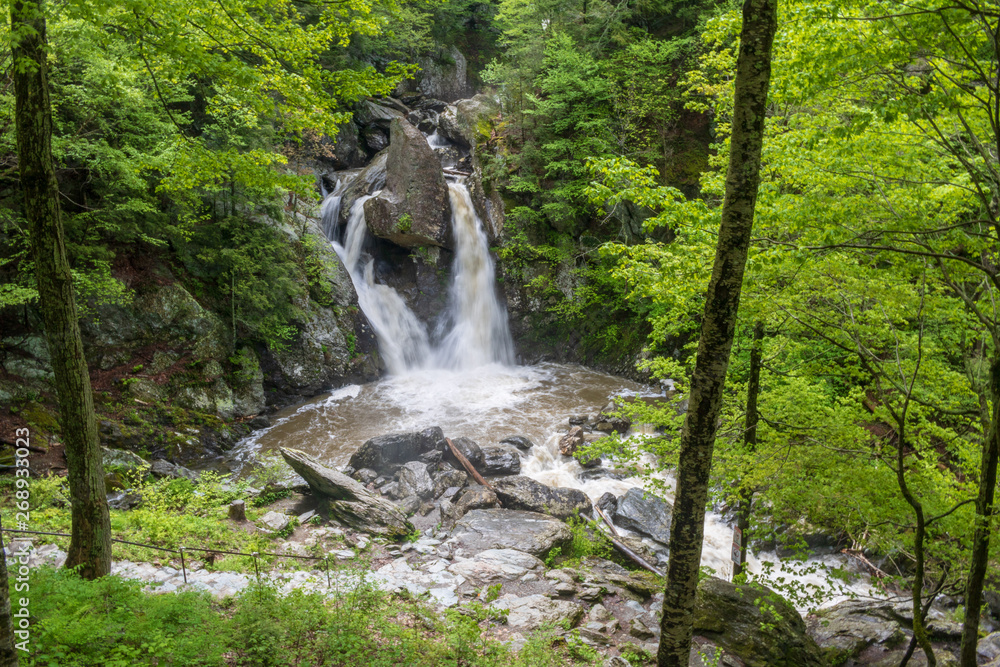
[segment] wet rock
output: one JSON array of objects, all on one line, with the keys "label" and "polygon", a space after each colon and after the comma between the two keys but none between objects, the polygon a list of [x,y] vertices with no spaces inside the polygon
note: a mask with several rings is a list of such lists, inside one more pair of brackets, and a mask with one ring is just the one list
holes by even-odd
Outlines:
[{"label": "wet rock", "polygon": [[426,464],[429,471],[436,469],[437,465],[443,460],[443,452],[436,449],[419,455],[418,460]]},{"label": "wet rock", "polygon": [[[398,503],[401,510],[408,516],[415,514],[421,508],[421,501],[419,497],[415,495],[410,495],[408,496],[403,496],[399,503]],[[398,494],[402,496],[402,493]]]},{"label": "wet rock", "polygon": [[435,473],[432,476],[434,487],[434,497],[439,497],[443,495],[447,489],[452,488],[460,489],[468,483],[469,477],[466,471],[449,468]]},{"label": "wet rock", "polygon": [[618,500],[614,521],[617,525],[646,535],[663,544],[669,544],[670,529],[672,512],[672,505],[638,488],[632,488]]},{"label": "wet rock", "polygon": [[564,545],[572,539],[572,534],[567,526],[559,520],[539,513],[507,509],[477,509],[468,512],[456,525],[448,542],[456,549],[463,549],[473,554],[490,549],[514,549],[543,558],[552,547]]},{"label": "wet rock", "polygon": [[646,615],[640,615],[635,617],[630,621],[629,628],[629,635],[644,640],[655,638],[659,633],[659,629],[655,621],[650,617]]},{"label": "wet rock", "polygon": [[493,485],[497,495],[504,507],[543,513],[562,519],[577,515],[582,516],[592,514],[592,504],[588,497],[581,490],[561,487],[549,487],[526,476],[517,475],[494,480]]},{"label": "wet rock", "polygon": [[406,462],[415,460],[422,454],[434,449],[439,441],[443,439],[443,432],[438,426],[418,432],[384,435],[367,440],[350,459],[350,465],[356,469],[369,468],[380,474],[392,473]]},{"label": "wet rock", "polygon": [[583,470],[579,476],[581,481],[587,481],[604,478],[619,480],[625,479],[627,475],[619,471],[601,466]]},{"label": "wet rock", "polygon": [[448,567],[449,572],[464,577],[474,586],[481,587],[504,581],[511,581],[522,577],[530,572],[536,572],[544,570],[544,563],[536,557],[521,551],[510,549],[491,549],[479,553],[470,558],[455,563]]},{"label": "wet rock", "polygon": [[995,632],[979,640],[977,647],[977,655],[988,662],[1000,659],[1000,632]]},{"label": "wet rock", "polygon": [[400,468],[398,477],[399,495],[403,497],[416,496],[424,500],[431,498],[434,492],[434,485],[428,472],[426,464],[418,461],[412,461],[405,464]]},{"label": "wet rock", "polygon": [[342,225],[347,223],[354,204],[358,199],[364,196],[371,195],[385,186],[387,174],[388,151],[383,151],[377,155],[361,170],[344,191],[342,197],[338,223]]},{"label": "wet rock", "polygon": [[375,482],[379,475],[375,470],[368,468],[363,468],[348,475],[365,485]]},{"label": "wet rock", "polygon": [[827,664],[814,640],[807,634],[805,624],[798,612],[783,598],[768,590],[745,585],[736,585],[710,576],[699,583],[693,622],[694,632],[739,657],[747,667],[822,667]]},{"label": "wet rock", "polygon": [[611,492],[605,492],[599,499],[596,504],[596,505],[609,519],[614,520],[615,514],[617,510],[617,498]]},{"label": "wet rock", "polygon": [[496,494],[491,490],[483,486],[476,484],[468,487],[455,497],[454,501],[442,501],[441,512],[443,517],[450,523],[456,522],[472,510],[497,508],[501,506]]},{"label": "wet rock", "polygon": [[152,462],[149,471],[154,477],[161,478],[169,477],[174,478],[184,478],[195,482],[199,477],[198,473],[187,468],[173,464],[165,460],[159,459]]},{"label": "wet rock", "polygon": [[132,491],[123,491],[121,492],[108,494],[107,499],[109,508],[119,510],[130,510],[142,504],[142,497],[139,493]]},{"label": "wet rock", "polygon": [[561,438],[559,442],[559,449],[561,454],[565,456],[572,456],[576,450],[576,448],[584,442],[583,428],[579,426],[575,426],[570,429],[568,433]]},{"label": "wet rock", "polygon": [[522,451],[527,451],[534,447],[534,443],[527,437],[518,435],[513,435],[505,438],[500,441],[500,444],[508,444],[513,446]]},{"label": "wet rock", "polygon": [[388,133],[385,129],[375,126],[367,126],[361,132],[364,143],[370,153],[377,153],[385,149],[390,145]]},{"label": "wet rock", "polygon": [[572,602],[559,600],[552,600],[542,595],[532,595],[524,597],[518,597],[511,595],[506,595],[491,603],[489,607],[496,610],[508,610],[507,626],[533,630],[545,625],[554,625],[566,623],[571,627],[575,625],[583,615],[585,609],[580,605]]},{"label": "wet rock", "polygon": [[[468,438],[462,437],[450,439],[456,449],[464,455],[478,472],[482,473],[483,466],[484,462],[482,449],[476,442]],[[444,452],[443,460],[457,469],[463,470],[465,469],[448,447]]]},{"label": "wet rock", "polygon": [[281,447],[281,454],[289,465],[308,482],[314,494],[320,497],[331,517],[357,530],[389,537],[400,537],[412,533],[413,527],[395,506],[368,491],[359,483],[343,474],[324,465],[301,451]]},{"label": "wet rock", "polygon": [[495,445],[481,447],[483,458],[483,467],[479,472],[485,476],[508,475],[516,475],[520,473],[521,467],[520,456],[516,448],[504,445]]},{"label": "wet rock", "polygon": [[385,187],[378,196],[367,201],[364,205],[367,225],[373,234],[405,248],[430,245],[451,248],[450,222],[451,212],[449,192],[438,158],[428,144],[423,134],[404,119],[398,118],[391,123],[391,139],[387,154]]},{"label": "wet rock", "polygon": [[616,432],[621,434],[625,434],[631,426],[631,421],[627,418],[605,415],[602,413],[601,417],[594,425],[594,429],[605,433]]}]

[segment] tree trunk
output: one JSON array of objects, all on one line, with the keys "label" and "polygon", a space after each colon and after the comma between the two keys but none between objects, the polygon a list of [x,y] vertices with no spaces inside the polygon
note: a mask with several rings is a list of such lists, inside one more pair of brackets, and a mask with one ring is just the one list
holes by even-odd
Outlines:
[{"label": "tree trunk", "polygon": [[682,430],[676,494],[670,540],[670,551],[657,662],[660,667],[686,667],[689,661],[694,603],[699,576],[709,478],[718,418],[734,333],[757,196],[767,97],[771,67],[771,50],[777,23],[777,0],[746,0],[743,7],[743,22],[735,85],[734,114],[729,163],[718,243],[709,285],[685,423]]},{"label": "tree trunk", "polygon": [[2,530],[0,530],[0,667],[19,667],[19,656],[16,648],[9,592],[8,574],[6,564],[6,559],[3,555],[4,544]]},{"label": "tree trunk", "polygon": [[994,511],[998,461],[1000,457],[1000,366],[1000,360],[994,360],[990,374],[990,389],[992,400],[992,411],[990,424],[983,447],[978,497],[976,503],[976,522],[973,539],[971,561],[965,596],[965,615],[962,634],[960,663],[961,667],[975,667],[977,663],[976,651],[985,580],[988,564],[992,516]]},{"label": "tree trunk", "polygon": [[65,446],[72,506],[72,534],[66,567],[80,566],[80,575],[92,579],[109,573],[111,558],[110,526],[101,453],[90,383],[78,321],[58,202],[59,194],[51,152],[52,123],[47,74],[44,1],[15,0],[11,5],[13,75],[16,101],[15,116],[19,167],[42,313],[60,410],[60,422]]},{"label": "tree trunk", "polygon": [[[744,441],[746,452],[752,453],[756,450],[757,442],[757,427],[759,419],[757,406],[760,387],[760,375],[763,339],[764,335],[763,322],[758,321],[755,325],[753,333],[753,340],[750,357],[750,365],[747,392]],[[737,576],[745,572],[749,538],[749,532],[753,493],[752,489],[744,487],[741,492],[737,519],[741,537],[740,542],[740,562],[734,566],[733,575]]]}]

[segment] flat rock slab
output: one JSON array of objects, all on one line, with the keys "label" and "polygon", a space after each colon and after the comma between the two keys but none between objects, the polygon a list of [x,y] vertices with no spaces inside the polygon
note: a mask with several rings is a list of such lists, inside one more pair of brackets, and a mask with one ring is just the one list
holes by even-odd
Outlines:
[{"label": "flat rock slab", "polygon": [[455,552],[461,549],[473,554],[492,549],[512,549],[542,557],[553,547],[567,543],[573,538],[570,529],[561,521],[540,513],[519,510],[497,509],[470,510],[462,519],[457,522],[448,543]]},{"label": "flat rock slab", "polygon": [[533,630],[545,625],[555,625],[567,620],[572,628],[582,618],[584,611],[583,606],[572,602],[561,600],[552,600],[540,594],[523,597],[517,597],[510,595],[506,595],[491,603],[488,607],[498,610],[509,610],[507,621],[508,626]]},{"label": "flat rock slab", "polygon": [[465,577],[468,581],[477,586],[489,585],[498,582],[518,579],[531,571],[544,570],[544,563],[534,556],[523,552],[511,549],[492,549],[480,553],[471,558],[454,563],[448,567],[448,572]]},{"label": "flat rock slab", "polygon": [[413,527],[399,509],[390,502],[370,492],[358,482],[334,469],[328,467],[301,451],[287,448],[280,448],[281,453],[286,462],[307,481],[314,494],[322,498],[332,518],[357,530],[389,537],[401,537],[413,532]]}]

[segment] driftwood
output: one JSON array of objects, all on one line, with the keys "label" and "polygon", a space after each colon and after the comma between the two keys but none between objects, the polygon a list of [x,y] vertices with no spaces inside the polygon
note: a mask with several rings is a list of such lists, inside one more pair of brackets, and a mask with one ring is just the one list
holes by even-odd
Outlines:
[{"label": "driftwood", "polygon": [[617,539],[618,533],[610,521],[600,508],[595,505],[594,508],[595,513],[601,518],[609,530],[611,534],[608,538],[614,547],[639,566],[659,576],[664,576],[664,574],[633,551],[623,543]]},{"label": "driftwood", "polygon": [[475,480],[479,484],[489,489],[495,493],[495,489],[482,476],[474,467],[468,459],[454,445],[449,438],[444,438],[452,453]]},{"label": "driftwood", "polygon": [[469,176],[472,172],[465,172],[453,169],[443,168],[442,171],[446,174],[463,177]]}]

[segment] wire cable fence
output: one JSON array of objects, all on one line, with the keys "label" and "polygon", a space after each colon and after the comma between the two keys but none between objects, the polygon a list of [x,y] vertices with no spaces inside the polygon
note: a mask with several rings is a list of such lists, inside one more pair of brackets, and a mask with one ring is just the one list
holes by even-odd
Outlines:
[{"label": "wire cable fence", "polygon": [[[329,564],[329,555],[323,556],[309,556],[268,552],[241,552],[222,549],[211,549],[181,546],[177,548],[171,548],[119,539],[112,537],[110,542],[151,549],[179,555],[184,584],[188,584],[185,552],[199,552],[209,554],[244,556],[252,558],[257,583],[260,584],[261,574],[259,560],[260,556],[272,556],[280,558],[292,558],[302,560],[321,561],[326,576],[328,587],[332,587],[332,582]],[[13,534],[23,534],[68,537],[72,536],[67,533],[24,530],[0,527],[1,532]]]}]

